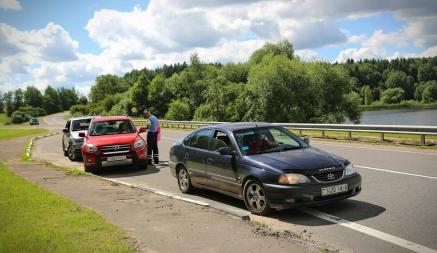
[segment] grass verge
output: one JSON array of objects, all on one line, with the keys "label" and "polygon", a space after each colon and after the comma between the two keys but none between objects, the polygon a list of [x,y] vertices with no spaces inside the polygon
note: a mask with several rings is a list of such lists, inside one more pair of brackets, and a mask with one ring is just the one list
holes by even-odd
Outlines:
[{"label": "grass verge", "polygon": [[41,128],[35,129],[8,129],[4,128],[6,129],[0,129],[0,141],[6,140],[10,140],[25,136],[37,134],[44,134],[48,133],[48,130],[46,129],[39,129]]},{"label": "grass verge", "polygon": [[0,163],[0,252],[7,252],[122,252],[135,252],[126,237],[119,229],[91,210],[84,208],[66,198],[47,191],[10,172],[4,164]]},{"label": "grass verge", "polygon": [[67,172],[67,174],[77,176],[89,176],[90,174],[84,171],[78,169],[62,166],[57,165],[49,162],[45,162],[45,166],[50,168],[54,168],[54,169],[62,171]]},{"label": "grass verge", "polygon": [[27,161],[25,162],[31,161],[30,153],[29,155],[28,152],[27,152],[31,144],[32,139],[29,139],[24,147],[24,148],[21,154],[20,159],[23,161]]}]

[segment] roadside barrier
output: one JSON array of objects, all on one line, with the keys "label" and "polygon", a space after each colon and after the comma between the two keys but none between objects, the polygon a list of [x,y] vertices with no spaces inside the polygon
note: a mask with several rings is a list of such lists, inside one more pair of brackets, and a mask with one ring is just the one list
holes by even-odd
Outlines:
[{"label": "roadside barrier", "polygon": [[[347,139],[351,140],[353,137],[353,133],[358,133],[362,136],[367,134],[378,136],[380,142],[383,142],[387,140],[387,135],[398,135],[419,136],[419,145],[423,146],[427,144],[426,137],[431,135],[433,140],[437,139],[437,126],[420,126],[398,125],[365,125],[343,124],[322,124],[300,123],[272,123],[272,124],[284,127],[290,130],[297,131],[300,136],[304,135],[304,132],[316,131],[321,133],[318,137],[327,138],[329,132],[345,133]],[[211,125],[226,123],[229,122],[213,122],[191,121],[178,121],[160,120],[161,127],[187,129],[195,129]],[[147,120],[132,120],[137,125],[144,125]],[[402,139],[402,136],[398,137]]]}]

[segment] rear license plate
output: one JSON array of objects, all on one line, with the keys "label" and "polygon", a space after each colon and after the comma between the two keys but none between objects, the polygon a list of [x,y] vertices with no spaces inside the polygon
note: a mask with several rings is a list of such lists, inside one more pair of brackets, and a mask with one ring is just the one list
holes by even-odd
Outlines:
[{"label": "rear license plate", "polygon": [[118,156],[113,156],[107,157],[107,161],[109,162],[116,161],[126,160],[126,155],[122,155]]},{"label": "rear license plate", "polygon": [[327,187],[321,188],[321,195],[324,196],[336,194],[346,192],[348,191],[348,185],[346,184],[340,184],[342,185],[338,185]]}]

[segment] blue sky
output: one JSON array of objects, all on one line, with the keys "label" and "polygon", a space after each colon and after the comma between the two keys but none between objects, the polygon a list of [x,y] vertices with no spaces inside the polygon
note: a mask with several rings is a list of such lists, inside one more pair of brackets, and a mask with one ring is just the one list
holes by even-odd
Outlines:
[{"label": "blue sky", "polygon": [[32,85],[44,90],[47,85],[75,87],[86,95],[97,75],[109,73],[120,75],[134,68],[152,68],[165,64],[187,61],[192,53],[197,52],[203,61],[238,62],[247,60],[251,53],[265,43],[288,39],[294,44],[297,55],[306,60],[344,61],[349,58],[355,59],[435,56],[437,52],[437,1],[429,0],[410,1],[404,0],[393,1],[375,0],[358,1],[340,0],[325,1],[321,0],[298,1],[226,0],[207,1],[191,0],[172,1],[160,0],[142,1],[138,0],[48,1],[0,0],[0,90],[4,91]]}]

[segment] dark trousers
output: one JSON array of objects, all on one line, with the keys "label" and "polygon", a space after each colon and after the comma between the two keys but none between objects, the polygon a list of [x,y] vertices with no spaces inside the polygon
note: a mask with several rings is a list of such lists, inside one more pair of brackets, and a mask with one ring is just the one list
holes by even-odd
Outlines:
[{"label": "dark trousers", "polygon": [[[147,135],[147,144],[148,158],[149,162],[151,162],[153,157],[154,163],[159,163],[159,155],[157,139],[157,133],[153,133],[149,132]],[[153,152],[153,156],[152,155]]]}]

